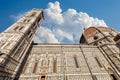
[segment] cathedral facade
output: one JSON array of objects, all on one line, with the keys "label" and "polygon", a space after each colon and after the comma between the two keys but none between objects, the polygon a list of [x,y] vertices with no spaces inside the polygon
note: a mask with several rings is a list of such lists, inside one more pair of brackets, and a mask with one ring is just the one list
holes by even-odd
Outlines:
[{"label": "cathedral facade", "polygon": [[41,23],[44,18],[43,13],[43,11],[39,9],[33,9],[27,14],[6,30],[0,34],[0,80],[120,80],[120,34],[114,30],[110,28],[104,27],[91,27],[87,29],[85,29],[80,39],[80,44],[63,44],[57,43],[59,44],[47,43],[34,43],[32,42],[34,38],[36,31],[38,30]]}]

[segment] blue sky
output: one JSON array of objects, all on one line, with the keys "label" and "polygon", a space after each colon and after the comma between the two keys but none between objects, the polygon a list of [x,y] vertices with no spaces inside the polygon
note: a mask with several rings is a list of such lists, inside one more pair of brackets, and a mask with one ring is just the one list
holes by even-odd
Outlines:
[{"label": "blue sky", "polygon": [[[63,15],[62,17],[70,12],[72,12],[76,11],[76,13],[78,16],[79,12],[83,12],[79,14],[85,13],[90,17],[95,18],[93,19],[97,18],[99,23],[99,20],[103,20],[106,24],[108,26],[115,29],[115,30],[120,31],[119,25],[120,26],[119,22],[120,16],[120,9],[119,11],[120,5],[120,0],[114,0],[116,1],[110,0],[58,0],[58,2],[60,5],[58,7],[60,6],[60,10],[62,10],[61,12],[57,11],[61,14],[59,15]],[[15,22],[15,20],[10,16],[15,16],[17,17],[18,15],[28,11],[32,9],[33,8],[39,8],[46,9],[46,12],[47,17],[45,18],[50,18],[50,19],[54,20],[53,18],[49,17],[50,15],[51,14],[47,13],[48,10],[47,9],[50,9],[50,5],[47,4],[50,2],[52,2],[54,5],[56,0],[0,0],[0,32],[4,31],[7,28]],[[72,41],[72,38],[73,36],[73,38],[78,35],[74,34],[70,34],[68,33],[71,31],[68,31],[69,29],[65,31],[61,28],[57,29],[59,28],[55,29],[62,33],[66,34],[66,36],[65,36],[58,34],[60,36],[62,36],[61,40],[57,38],[57,35],[54,36],[55,37],[58,39],[58,42],[71,42],[76,43],[74,42],[79,40],[76,40]],[[42,25],[46,27],[44,28],[43,26],[43,30],[48,29],[48,32],[50,32],[54,35],[56,32],[48,28],[52,28],[50,26],[46,26],[52,24],[50,25],[61,26],[57,24],[57,25],[52,22],[47,21],[45,21],[49,23],[48,24],[44,24]],[[68,10],[70,9],[75,9],[73,10]],[[69,24],[65,24],[63,25],[67,25]],[[66,20],[66,18],[63,19]],[[45,42],[50,42],[48,41],[47,41]],[[48,34],[46,35],[49,36]],[[72,37],[71,36],[69,35],[72,35]],[[41,36],[40,38],[42,38]]]}]

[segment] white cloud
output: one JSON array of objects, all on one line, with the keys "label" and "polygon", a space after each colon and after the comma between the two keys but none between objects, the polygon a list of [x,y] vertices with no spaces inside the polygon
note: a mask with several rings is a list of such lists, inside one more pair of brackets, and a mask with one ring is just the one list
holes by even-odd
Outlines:
[{"label": "white cloud", "polygon": [[90,17],[87,13],[83,12],[78,12],[74,9],[68,9],[67,11],[63,12],[62,11],[61,7],[60,9],[60,4],[57,0],[55,3],[51,3],[51,2],[48,4],[48,8],[44,10],[45,15],[45,19],[43,25],[44,27],[49,28],[55,37],[58,41],[64,43],[66,38],[68,42],[74,43],[78,43],[79,41],[79,39],[83,31],[84,27],[97,26],[107,26],[104,21],[105,20],[100,20],[97,18]]},{"label": "white cloud", "polygon": [[73,36],[72,35],[65,32],[62,31],[64,30],[59,29],[55,29],[53,32],[54,34],[60,42],[65,38],[70,39],[68,40],[73,41]]},{"label": "white cloud", "polygon": [[63,21],[63,17],[61,13],[62,11],[62,9],[60,7],[60,3],[56,1],[55,3],[51,3],[51,1],[48,5],[48,7],[49,8],[45,9],[44,13],[45,11],[45,19],[47,23],[57,24],[61,24],[65,21]]},{"label": "white cloud", "polygon": [[41,26],[40,30],[37,32],[36,37],[34,41],[37,42],[39,42],[42,43],[40,42],[45,43],[59,43],[59,42],[56,38],[55,36],[50,29],[46,28]]},{"label": "white cloud", "polygon": [[[107,27],[106,22],[105,24],[104,20],[101,20],[97,18],[91,17],[86,13],[84,12],[78,12],[74,9],[68,9],[67,11],[63,12],[62,11],[61,6],[60,8],[60,3],[57,1],[53,3],[51,2],[49,3],[47,8],[45,9],[44,10],[44,15],[45,19],[43,23],[42,24],[43,27],[41,27],[37,34],[37,36],[34,41],[37,42],[55,43],[60,43],[58,42],[65,43],[63,42],[74,43],[78,43],[79,41],[79,39],[82,33],[84,28],[87,27],[87,28],[91,26],[103,26]],[[15,18],[17,18],[16,16]],[[14,19],[14,16],[13,17]]]}]

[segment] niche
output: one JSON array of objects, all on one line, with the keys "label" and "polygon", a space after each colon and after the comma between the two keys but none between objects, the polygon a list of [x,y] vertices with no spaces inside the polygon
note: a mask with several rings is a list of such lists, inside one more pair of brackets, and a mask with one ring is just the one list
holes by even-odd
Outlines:
[{"label": "niche", "polygon": [[118,80],[118,79],[114,72],[111,68],[108,68],[108,71],[110,76],[112,80]]},{"label": "niche", "polygon": [[116,76],[114,74],[110,74],[110,75],[112,79],[113,80],[117,80]]},{"label": "niche", "polygon": [[45,80],[45,76],[41,76],[41,79],[39,80]]}]

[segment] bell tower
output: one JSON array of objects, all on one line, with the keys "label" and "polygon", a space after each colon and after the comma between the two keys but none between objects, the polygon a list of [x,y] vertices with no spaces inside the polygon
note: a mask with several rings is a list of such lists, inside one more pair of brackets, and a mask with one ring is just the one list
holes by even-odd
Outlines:
[{"label": "bell tower", "polygon": [[36,32],[39,28],[41,23],[44,18],[43,15],[43,11],[39,9],[34,9],[29,12],[23,17],[15,23],[12,25],[6,30],[0,34],[0,75],[3,75],[1,76],[0,76],[0,80],[8,79],[10,80],[14,79],[15,76],[20,65],[26,54],[26,53],[28,50],[34,38]]}]

